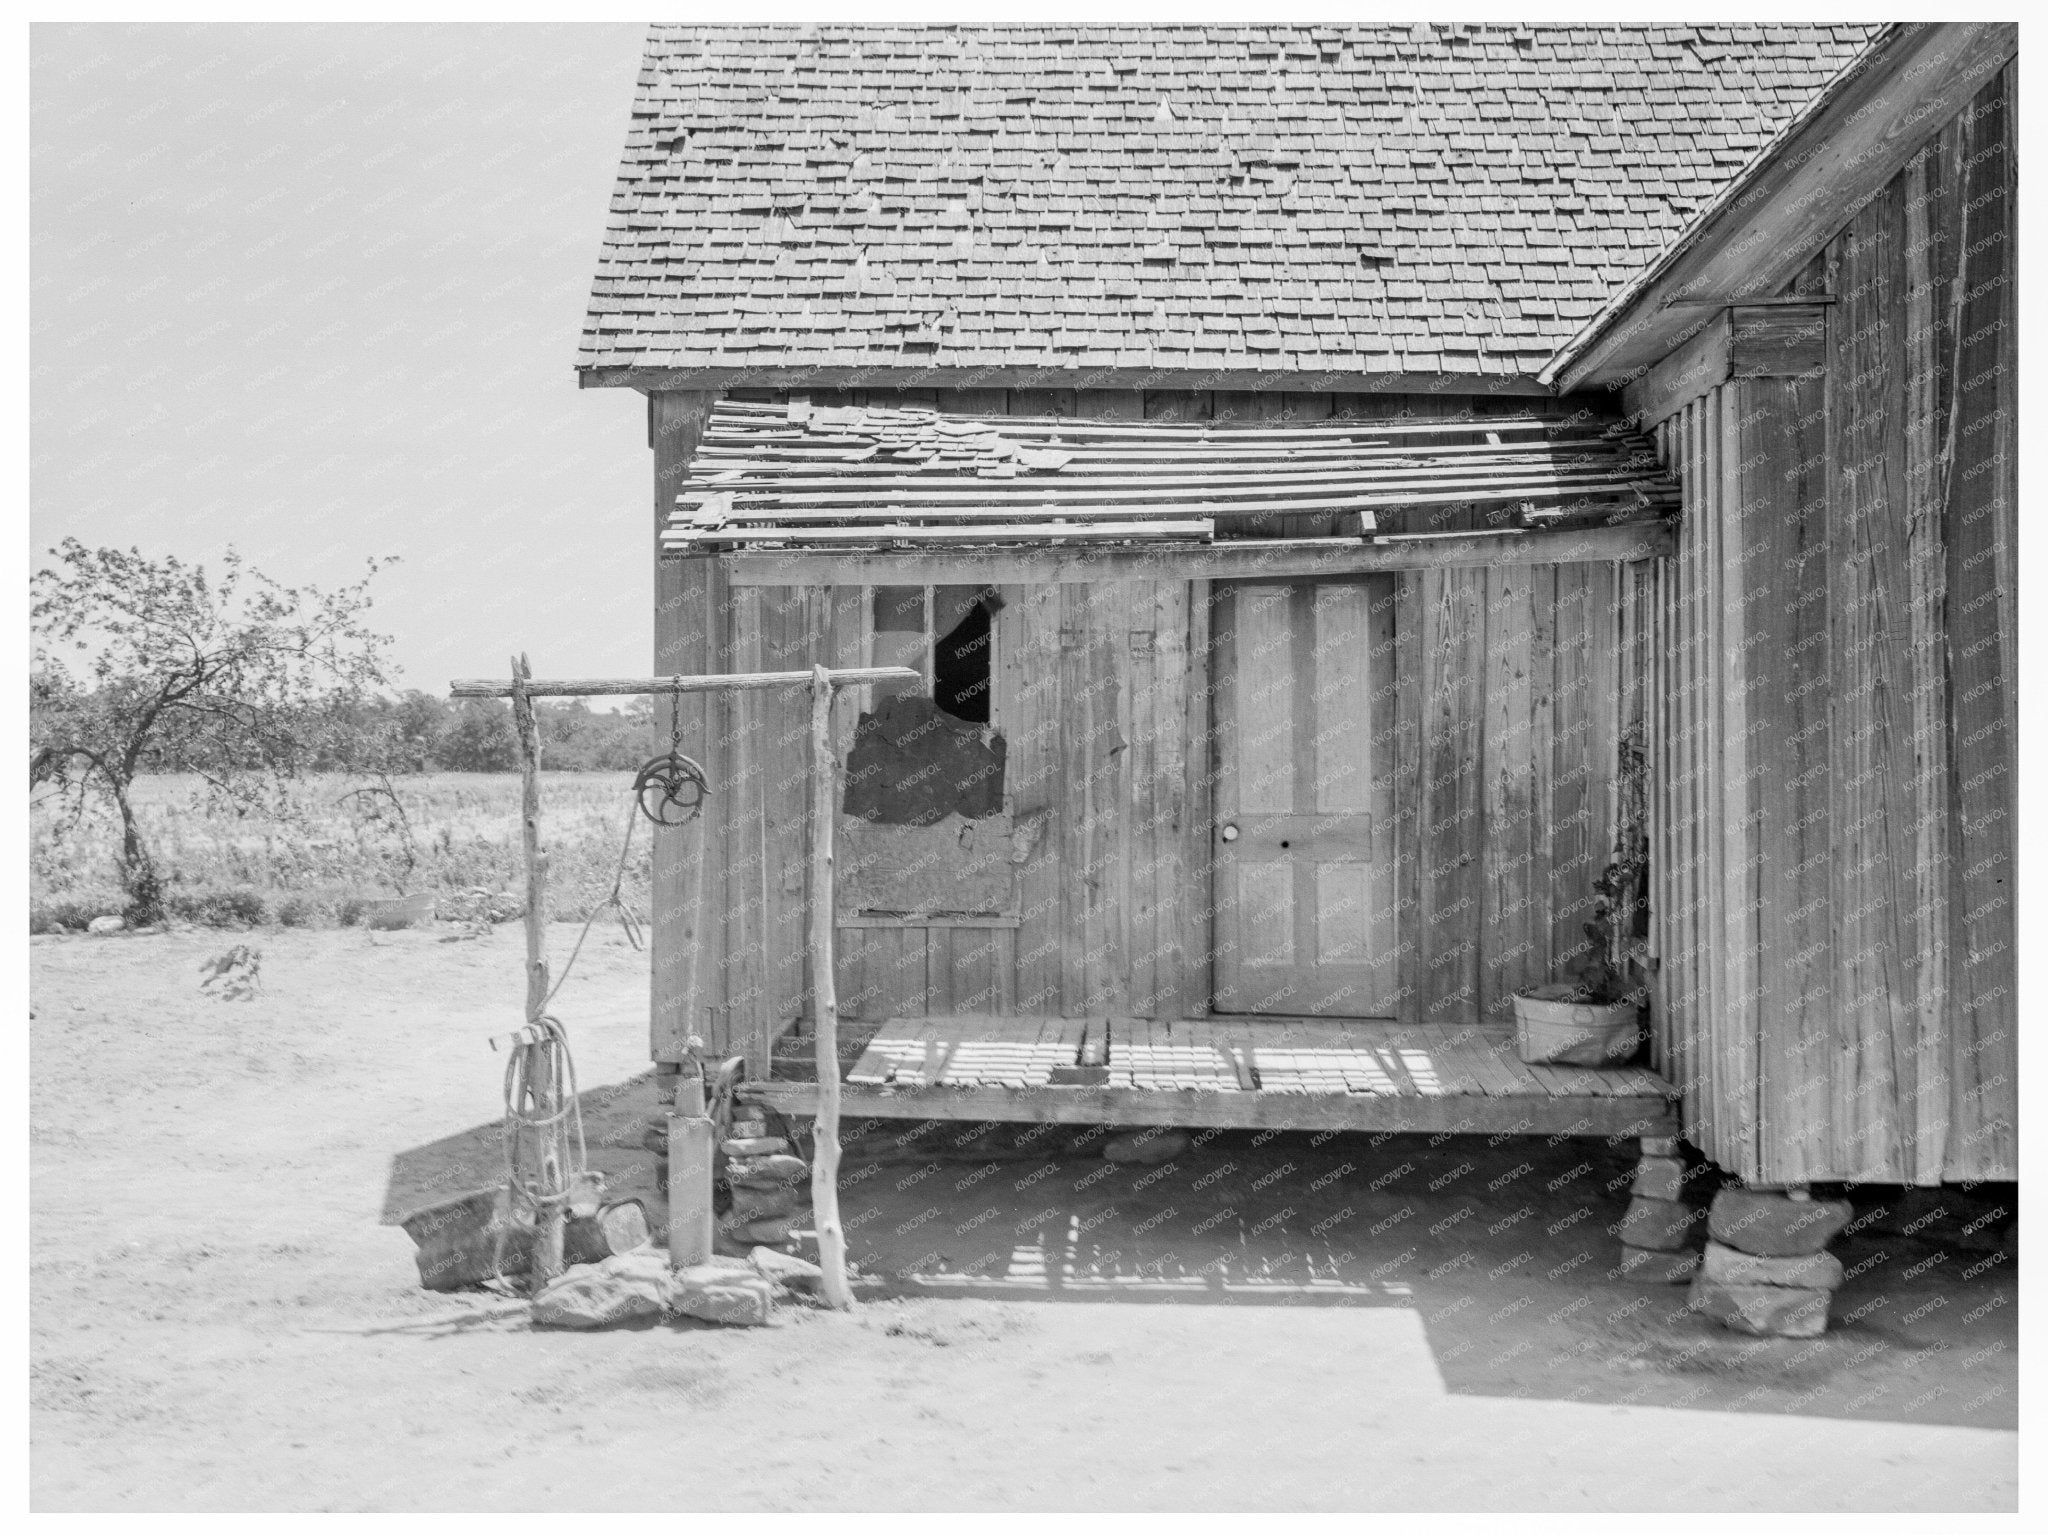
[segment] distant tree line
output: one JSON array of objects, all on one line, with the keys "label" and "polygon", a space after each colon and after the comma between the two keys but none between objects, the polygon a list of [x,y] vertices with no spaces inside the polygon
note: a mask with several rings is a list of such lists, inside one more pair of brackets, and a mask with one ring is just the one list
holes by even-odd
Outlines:
[{"label": "distant tree line", "polygon": [[[289,740],[296,771],[410,774],[444,771],[492,773],[517,771],[518,755],[509,701],[492,699],[447,700],[416,689],[390,696],[338,693],[301,700],[274,710],[268,725],[271,740],[255,741],[216,733],[160,731],[137,753],[137,772],[196,772],[208,775],[256,771],[270,764],[278,739]],[[619,713],[593,711],[580,700],[534,702],[544,769],[571,771],[632,770],[668,747],[666,725],[658,728],[650,700],[631,698]],[[44,679],[31,676],[32,705],[53,701],[54,691]],[[68,700],[74,709],[92,708],[96,702],[87,691]],[[114,713],[119,702],[111,697],[98,706]]]},{"label": "distant tree line", "polygon": [[[321,719],[308,721],[307,738],[321,744],[311,764],[314,770],[379,770],[394,773],[449,771],[491,773],[517,771],[518,757],[509,701],[490,699],[448,700],[410,689],[394,697],[337,695],[314,706]],[[619,713],[593,711],[581,700],[535,701],[543,768],[570,771],[633,770],[668,746],[648,697],[630,698]]]}]

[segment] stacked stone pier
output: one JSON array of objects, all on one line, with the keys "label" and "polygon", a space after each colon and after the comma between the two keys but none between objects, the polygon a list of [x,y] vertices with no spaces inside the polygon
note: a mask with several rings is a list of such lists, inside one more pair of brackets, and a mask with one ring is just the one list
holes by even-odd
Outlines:
[{"label": "stacked stone pier", "polygon": [[1832,1294],[1843,1283],[1843,1266],[1825,1247],[1851,1221],[1852,1209],[1847,1199],[1813,1199],[1804,1189],[1732,1188],[1719,1191],[1710,1207],[1704,1260],[1692,1284],[1691,1304],[1736,1331],[1756,1336],[1813,1337],[1825,1331]]},{"label": "stacked stone pier", "polygon": [[1623,1277],[1650,1284],[1677,1284],[1692,1278],[1701,1264],[1695,1241],[1701,1211],[1685,1201],[1686,1166],[1676,1137],[1641,1137],[1641,1155],[1631,1187],[1630,1204],[1617,1230],[1623,1243],[1618,1273]]}]

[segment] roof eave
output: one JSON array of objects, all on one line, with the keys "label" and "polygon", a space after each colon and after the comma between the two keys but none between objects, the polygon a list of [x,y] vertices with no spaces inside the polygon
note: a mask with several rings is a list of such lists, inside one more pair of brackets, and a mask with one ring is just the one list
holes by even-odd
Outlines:
[{"label": "roof eave", "polygon": [[[2017,25],[2010,23],[1894,24],[1832,79],[1698,215],[1659,257],[1627,284],[1552,357],[1537,378],[1558,393],[1626,382],[1660,360],[1700,324],[1704,307],[1777,293],[1850,217],[1891,180],[1931,134],[1956,114],[2017,51]],[[1925,132],[1898,132],[1901,122]]]},{"label": "roof eave", "polygon": [[774,365],[673,367],[578,365],[580,388],[632,388],[647,392],[691,390],[830,388],[984,388],[1205,390],[1388,393],[1464,395],[1552,396],[1555,391],[1530,372],[1488,373],[1442,370],[1400,372],[1305,368],[1295,365],[1243,368],[1099,367],[1022,365],[1009,367],[938,365]]}]

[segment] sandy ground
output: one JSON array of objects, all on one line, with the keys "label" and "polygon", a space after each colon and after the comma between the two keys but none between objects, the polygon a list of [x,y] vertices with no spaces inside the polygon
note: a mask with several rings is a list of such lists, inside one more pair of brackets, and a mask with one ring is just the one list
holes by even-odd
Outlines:
[{"label": "sandy ground", "polygon": [[[1941,1245],[1943,1226],[1846,1238],[1836,1249],[1855,1271],[1823,1340],[1744,1341],[1685,1312],[1682,1289],[1633,1287],[1610,1274],[1630,1155],[1601,1141],[1218,1134],[1161,1169],[1109,1165],[1065,1133],[973,1135],[973,1126],[878,1127],[848,1160],[845,1205],[865,1300],[851,1316],[788,1308],[768,1330],[661,1324],[597,1335],[537,1333],[504,1297],[422,1293],[397,1214],[492,1177],[502,1064],[486,1037],[516,1024],[522,989],[515,930],[476,941],[358,931],[261,933],[265,995],[245,1004],[203,997],[196,965],[236,939],[217,933],[33,940],[32,1241],[33,1502],[38,1509],[2012,1509],[2017,1489],[2015,1262],[1994,1252]],[[558,1004],[575,1040],[594,1154],[617,1192],[653,1194],[638,1130],[655,1106],[644,1068],[645,960],[607,933],[588,950]]]}]

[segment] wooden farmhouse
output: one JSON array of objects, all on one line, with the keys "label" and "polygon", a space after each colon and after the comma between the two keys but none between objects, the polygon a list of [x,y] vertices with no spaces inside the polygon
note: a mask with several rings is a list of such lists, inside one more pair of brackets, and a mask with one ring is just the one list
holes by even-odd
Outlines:
[{"label": "wooden farmhouse", "polygon": [[[2013,26],[1401,26],[1249,28],[659,27],[649,42],[579,361],[581,382],[648,396],[657,675],[907,664],[923,682],[845,690],[831,720],[840,779],[833,906],[846,1111],[863,1116],[1687,1137],[1735,1176],[1766,1184],[2016,1178],[2014,890],[2015,192]],[[810,1105],[808,697],[790,690],[680,697],[681,735],[713,786],[703,819],[657,836],[653,1057],[744,1057],[751,1096],[796,1112]],[[1587,958],[1588,924],[1618,909],[1619,959],[1647,989],[1651,1042],[1638,1063],[1602,1069],[1522,1064],[1509,999]]]}]

